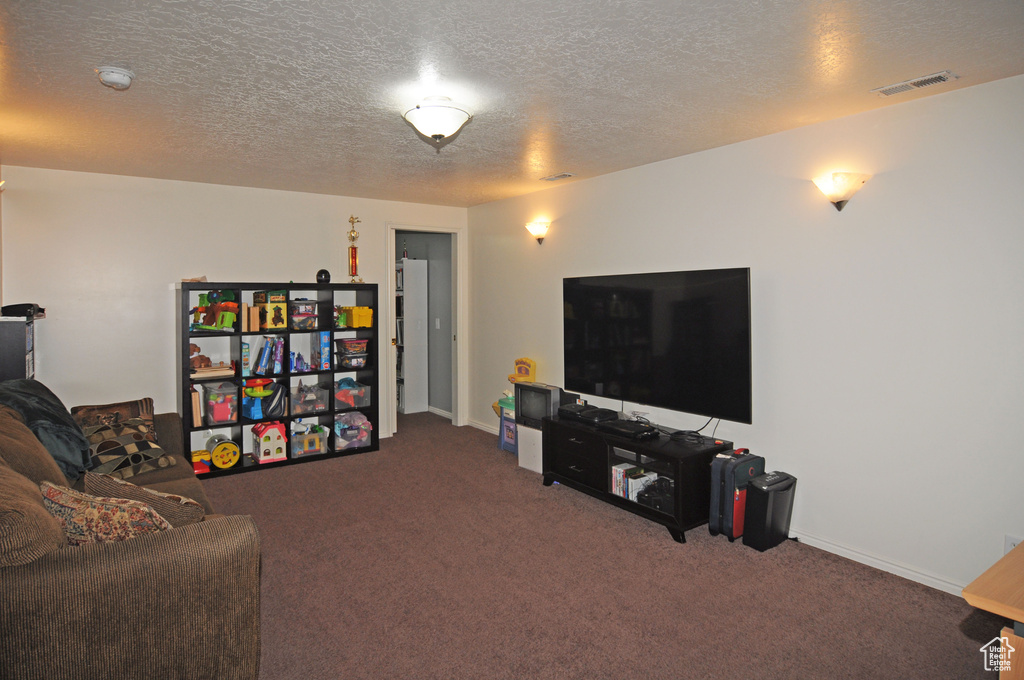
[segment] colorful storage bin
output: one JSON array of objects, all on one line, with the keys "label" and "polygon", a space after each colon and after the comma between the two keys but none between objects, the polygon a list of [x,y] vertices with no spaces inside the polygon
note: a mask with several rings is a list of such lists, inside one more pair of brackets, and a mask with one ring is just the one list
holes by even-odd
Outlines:
[{"label": "colorful storage bin", "polygon": [[368,354],[365,353],[361,354],[339,354],[337,357],[339,366],[342,368],[353,369],[360,369],[366,366],[368,359]]},{"label": "colorful storage bin", "polygon": [[210,425],[235,422],[237,418],[237,386],[233,383],[222,383],[218,385],[205,385],[205,415],[206,423]]},{"label": "colorful storage bin", "polygon": [[360,408],[370,406],[372,399],[372,387],[355,382],[348,377],[337,382],[335,388],[335,392],[336,408]]},{"label": "colorful storage bin", "polygon": [[350,412],[336,416],[334,425],[335,435],[335,451],[369,445],[372,428],[372,423],[361,412]]},{"label": "colorful storage bin", "polygon": [[344,338],[335,340],[337,351],[341,354],[362,354],[367,352],[368,339]]},{"label": "colorful storage bin", "polygon": [[328,410],[330,392],[328,387],[317,385],[301,385],[291,388],[291,415],[298,415],[322,412]]}]

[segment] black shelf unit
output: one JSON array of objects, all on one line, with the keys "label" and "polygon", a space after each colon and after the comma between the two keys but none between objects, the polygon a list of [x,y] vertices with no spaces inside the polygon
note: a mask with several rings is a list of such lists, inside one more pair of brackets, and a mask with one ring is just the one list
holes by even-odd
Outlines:
[{"label": "black shelf unit", "polygon": [[[656,439],[636,440],[601,432],[591,425],[555,418],[544,418],[542,422],[543,454],[543,482],[546,487],[558,482],[665,526],[676,542],[685,543],[684,532],[708,522],[710,501],[710,467],[712,459],[717,453],[732,450],[732,442],[707,438],[696,440],[675,440],[663,433]],[[624,468],[641,468],[671,482],[671,489],[657,508],[614,493],[616,466]]]},{"label": "black shelf unit", "polygon": [[[202,479],[379,450],[378,288],[376,284],[262,283],[182,282],[177,290],[177,394],[184,444],[191,451],[204,449],[211,434],[225,436],[239,446],[241,455],[237,463],[227,468],[212,466]],[[241,308],[232,324],[221,330],[192,330],[193,310],[198,306],[199,296],[213,291],[231,291],[236,302],[252,306],[256,291],[285,291],[287,300],[304,299],[316,304],[317,320],[315,329],[293,330],[288,318],[285,328],[244,331]],[[244,418],[242,410],[243,384],[246,379],[271,379],[288,388],[288,404],[284,415],[254,419]],[[281,373],[269,372],[265,375],[242,375],[242,346],[245,341],[254,346],[264,335],[283,338],[283,360]],[[207,386],[220,386],[235,399],[236,414],[233,422],[208,423],[205,413],[200,413],[201,424],[194,425],[192,393],[194,387],[202,393]],[[288,432],[287,457],[283,460],[259,463],[249,455],[254,449],[251,430],[254,424],[280,421]],[[292,449],[292,424],[299,419],[322,426],[328,431],[326,452],[295,455]],[[358,411],[365,416],[372,428],[368,439],[360,445],[349,448],[334,435],[335,416]],[[326,370],[293,371],[288,360],[291,352],[302,353],[305,360],[311,361],[310,352],[322,332],[330,333],[330,368]],[[295,414],[290,391],[301,382],[305,386],[328,385],[325,410]],[[223,362],[234,367],[231,376],[193,378],[190,362],[192,344],[196,344],[216,364]],[[346,368],[339,364],[335,341],[344,338],[367,340],[365,365],[358,368]],[[370,388],[369,402],[351,407],[336,398],[334,384],[340,377],[349,377]],[[371,308],[372,320],[368,327],[336,327],[335,306]]]},{"label": "black shelf unit", "polygon": [[34,318],[4,317],[0,319],[0,380],[34,378],[35,374],[34,341]]}]

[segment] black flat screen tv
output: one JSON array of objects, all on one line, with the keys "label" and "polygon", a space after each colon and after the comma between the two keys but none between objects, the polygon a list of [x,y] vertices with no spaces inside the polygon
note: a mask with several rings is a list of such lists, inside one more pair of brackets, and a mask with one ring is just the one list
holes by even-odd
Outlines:
[{"label": "black flat screen tv", "polygon": [[743,423],[752,423],[750,268],[723,269],[567,278],[563,279],[564,353],[564,387],[571,391]]}]

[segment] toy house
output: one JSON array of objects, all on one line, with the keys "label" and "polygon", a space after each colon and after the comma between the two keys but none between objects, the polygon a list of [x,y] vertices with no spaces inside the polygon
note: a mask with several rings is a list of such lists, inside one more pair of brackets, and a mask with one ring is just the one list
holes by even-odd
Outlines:
[{"label": "toy house", "polygon": [[252,429],[253,437],[253,459],[259,463],[274,462],[287,459],[287,430],[281,422],[268,422],[254,425]]}]

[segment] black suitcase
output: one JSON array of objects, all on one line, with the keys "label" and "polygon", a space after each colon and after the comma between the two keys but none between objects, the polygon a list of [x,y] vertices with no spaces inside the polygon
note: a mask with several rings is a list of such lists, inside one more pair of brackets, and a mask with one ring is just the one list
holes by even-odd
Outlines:
[{"label": "black suitcase", "polygon": [[765,462],[763,457],[749,453],[749,449],[738,449],[732,452],[719,454],[712,460],[711,479],[711,497],[709,513],[709,531],[712,535],[725,534],[731,542],[743,535],[747,487],[750,480],[764,473]]}]

